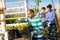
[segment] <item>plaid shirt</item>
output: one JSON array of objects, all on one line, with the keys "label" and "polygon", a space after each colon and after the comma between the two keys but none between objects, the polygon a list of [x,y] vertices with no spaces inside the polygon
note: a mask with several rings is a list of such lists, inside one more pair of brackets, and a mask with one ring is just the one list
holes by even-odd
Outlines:
[{"label": "plaid shirt", "polygon": [[35,37],[39,38],[43,36],[43,31],[44,27],[41,19],[37,16],[33,17],[32,19],[28,18],[27,19],[26,21],[31,25],[32,25],[32,29],[34,29],[33,32],[35,33],[34,36]]},{"label": "plaid shirt", "polygon": [[45,18],[45,13],[39,13],[38,11],[37,16],[39,16],[40,19],[44,20]]}]

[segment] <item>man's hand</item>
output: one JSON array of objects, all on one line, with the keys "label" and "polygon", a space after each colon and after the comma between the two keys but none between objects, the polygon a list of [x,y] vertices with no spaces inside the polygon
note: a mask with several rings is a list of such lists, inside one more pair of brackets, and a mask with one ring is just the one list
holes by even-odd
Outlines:
[{"label": "man's hand", "polygon": [[48,27],[50,27],[50,24],[48,24]]},{"label": "man's hand", "polygon": [[46,20],[47,19],[42,19],[42,22],[45,22]]},{"label": "man's hand", "polygon": [[45,20],[42,20],[42,22],[45,22]]},{"label": "man's hand", "polygon": [[48,26],[49,28],[51,23],[49,22],[48,22]]},{"label": "man's hand", "polygon": [[51,24],[49,21],[48,24]]},{"label": "man's hand", "polygon": [[18,20],[22,20],[22,18],[18,18]]}]

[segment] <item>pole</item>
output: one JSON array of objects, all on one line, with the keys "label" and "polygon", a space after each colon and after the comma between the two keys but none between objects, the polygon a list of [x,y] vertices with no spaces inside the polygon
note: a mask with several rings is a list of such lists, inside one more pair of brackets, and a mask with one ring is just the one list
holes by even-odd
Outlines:
[{"label": "pole", "polygon": [[27,19],[27,15],[28,7],[28,0],[25,0],[25,9],[26,17]]},{"label": "pole", "polygon": [[54,6],[54,1],[52,0],[52,9],[54,10],[55,9]]},{"label": "pole", "polygon": [[59,9],[58,5],[59,7],[58,0],[57,1],[57,10],[56,10],[58,21],[59,27],[60,25],[60,17]]},{"label": "pole", "polygon": [[2,38],[4,38],[5,28],[5,22],[4,15],[4,11],[2,10],[0,10],[0,16],[1,14],[0,22],[1,20],[0,32],[0,37],[3,37],[0,39],[0,40],[4,40]]},{"label": "pole", "polygon": [[59,1],[60,0],[57,0],[57,7],[56,11],[57,15],[58,27],[57,31],[58,29],[57,33],[58,32],[60,31],[60,18],[59,7],[59,3],[58,5]]},{"label": "pole", "polygon": [[5,8],[4,0],[0,0],[0,12],[1,18],[0,19],[1,23],[0,30],[0,37],[1,39],[0,40],[4,40],[2,39],[7,40],[8,40],[7,33],[5,29],[6,26],[5,21],[5,16],[4,12]]}]

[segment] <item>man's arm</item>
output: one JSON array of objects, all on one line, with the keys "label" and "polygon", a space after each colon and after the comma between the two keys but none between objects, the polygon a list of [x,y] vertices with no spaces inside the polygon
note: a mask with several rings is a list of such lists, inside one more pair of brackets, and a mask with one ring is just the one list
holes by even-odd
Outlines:
[{"label": "man's arm", "polygon": [[23,23],[24,22],[28,22],[28,18],[22,19],[21,17],[20,22]]},{"label": "man's arm", "polygon": [[37,33],[42,33],[44,29],[44,27],[41,19],[39,23],[38,21],[38,24],[39,28],[38,27]]},{"label": "man's arm", "polygon": [[40,19],[41,20],[37,22],[39,23],[37,23],[39,27],[39,29],[42,29],[43,31],[44,28],[42,20]]}]

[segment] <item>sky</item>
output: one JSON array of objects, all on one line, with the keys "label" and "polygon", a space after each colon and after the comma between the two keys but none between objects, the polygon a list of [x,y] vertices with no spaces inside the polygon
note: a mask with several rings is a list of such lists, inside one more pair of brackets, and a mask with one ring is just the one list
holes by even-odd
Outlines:
[{"label": "sky", "polygon": [[[52,0],[41,0],[39,7],[39,8],[44,7],[45,7],[49,4],[52,4]],[[35,5],[35,0],[28,0],[28,8],[33,8]],[[11,5],[7,4],[6,3],[6,7],[11,7],[11,6],[15,7],[16,6],[20,6],[17,4],[9,4]],[[5,0],[5,2],[17,2],[19,0]],[[54,7],[57,8],[57,0],[53,0],[54,2]],[[60,9],[60,0],[58,0],[59,6],[58,6]],[[24,0],[20,0],[22,1]],[[22,4],[23,6],[23,3]]]}]

